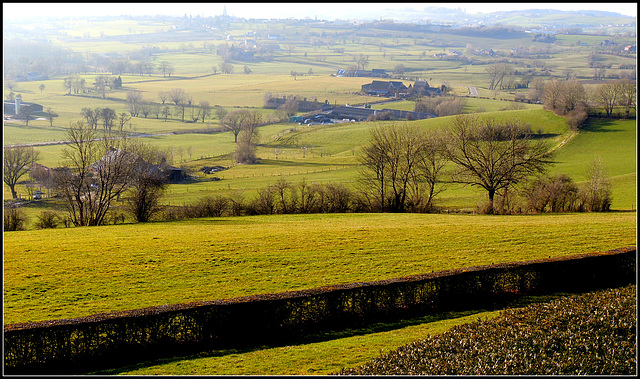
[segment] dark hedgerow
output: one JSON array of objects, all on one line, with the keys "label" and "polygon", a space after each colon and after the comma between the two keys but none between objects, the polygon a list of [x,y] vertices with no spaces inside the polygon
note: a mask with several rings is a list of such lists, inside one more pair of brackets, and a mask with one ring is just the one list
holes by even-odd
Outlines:
[{"label": "dark hedgerow", "polygon": [[533,304],[523,308],[504,311],[497,319],[481,320],[457,326],[444,333],[411,343],[381,356],[360,367],[340,370],[339,375],[636,375],[636,354],[637,350],[636,329],[636,285],[594,292],[562,298],[546,303]]}]

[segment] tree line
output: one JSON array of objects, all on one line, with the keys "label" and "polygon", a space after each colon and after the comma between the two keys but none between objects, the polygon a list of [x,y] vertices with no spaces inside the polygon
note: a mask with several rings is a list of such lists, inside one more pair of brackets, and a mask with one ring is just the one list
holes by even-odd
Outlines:
[{"label": "tree line", "polygon": [[[67,222],[76,226],[91,226],[104,224],[115,201],[123,197],[126,201],[126,208],[136,221],[145,222],[154,218],[167,219],[237,215],[292,213],[375,212],[442,212],[435,199],[450,184],[461,184],[479,188],[487,193],[487,202],[476,210],[481,213],[495,214],[579,211],[608,211],[611,204],[611,190],[601,162],[596,159],[590,164],[584,184],[578,187],[567,175],[548,176],[544,174],[553,161],[553,153],[545,140],[533,134],[530,127],[516,119],[500,122],[474,114],[456,116],[448,129],[426,129],[406,123],[396,123],[378,126],[372,129],[369,143],[365,145],[360,156],[361,170],[356,188],[351,189],[341,184],[291,183],[284,179],[259,190],[249,202],[240,191],[229,197],[205,197],[195,206],[165,207],[160,204],[166,189],[166,156],[159,150],[126,138],[121,134],[101,132],[79,120],[68,129],[69,146],[62,151],[66,166],[52,170],[51,179],[68,212]],[[228,120],[237,118],[241,137],[237,139],[236,161],[242,163],[253,163],[255,159],[254,143],[261,120],[259,112],[237,111],[222,118]],[[4,180],[16,198],[15,185],[28,171],[38,159],[38,153],[27,147],[5,148]],[[5,225],[15,225],[16,209],[6,213]],[[41,218],[38,225],[46,224]]]}]

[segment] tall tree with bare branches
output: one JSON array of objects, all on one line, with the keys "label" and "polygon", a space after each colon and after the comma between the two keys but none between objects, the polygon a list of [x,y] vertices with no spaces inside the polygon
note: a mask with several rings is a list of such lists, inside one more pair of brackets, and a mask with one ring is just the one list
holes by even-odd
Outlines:
[{"label": "tall tree with bare branches", "polygon": [[455,164],[456,168],[452,181],[482,188],[487,191],[489,200],[487,213],[494,214],[494,197],[497,192],[515,185],[531,175],[544,172],[547,166],[551,164],[552,153],[545,141],[540,139],[534,140],[530,130],[518,120],[499,122],[489,118],[481,119],[476,114],[456,116],[450,129],[448,135],[446,156],[449,160]]},{"label": "tall tree with bare branches", "polygon": [[17,193],[15,187],[20,179],[30,170],[33,165],[39,158],[39,152],[35,151],[33,147],[19,146],[14,147],[4,147],[3,168],[3,182],[10,188],[13,200],[17,198]]}]

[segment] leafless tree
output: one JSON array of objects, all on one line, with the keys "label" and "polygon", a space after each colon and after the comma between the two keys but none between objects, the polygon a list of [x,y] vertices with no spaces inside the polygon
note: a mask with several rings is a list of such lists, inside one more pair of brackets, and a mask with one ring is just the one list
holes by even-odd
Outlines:
[{"label": "leafless tree", "polygon": [[130,113],[133,117],[137,117],[139,115],[143,101],[142,92],[134,90],[129,90],[131,91],[127,91],[126,98],[126,102]]},{"label": "leafless tree", "polygon": [[594,94],[593,94],[595,102],[603,107],[607,116],[610,117],[613,111],[613,109],[617,103],[617,99],[619,95],[619,87],[618,83],[614,82],[609,82],[598,85],[595,89]]},{"label": "leafless tree", "polygon": [[72,223],[76,226],[93,226],[102,224],[114,200],[120,197],[126,190],[131,180],[137,159],[135,154],[127,152],[126,147],[128,140],[124,138],[109,138],[113,135],[98,132],[80,121],[71,125],[67,132],[67,138],[70,142],[62,153],[65,160],[65,168],[55,171],[54,178],[58,192],[62,195]]},{"label": "leafless tree", "polygon": [[361,173],[360,182],[363,186],[363,193],[367,198],[371,208],[381,211],[402,212],[407,211],[407,199],[410,195],[411,185],[416,185],[419,177],[417,171],[419,163],[425,154],[427,146],[424,131],[418,127],[395,123],[391,125],[375,127],[371,132],[370,143],[364,147],[361,159],[364,169]]},{"label": "leafless tree", "polygon": [[636,106],[637,88],[635,80],[625,79],[619,80],[620,89],[619,104],[624,107],[625,115],[628,119],[631,107],[635,110]]},{"label": "leafless tree", "polygon": [[489,118],[480,119],[477,114],[456,116],[448,133],[446,157],[457,167],[452,176],[452,182],[466,184],[482,188],[487,191],[489,200],[486,212],[490,214],[494,214],[494,197],[497,191],[506,189],[515,185],[531,175],[543,172],[551,162],[552,153],[543,139],[533,140],[530,129],[521,124],[519,120],[499,122]]},{"label": "leafless tree", "polygon": [[252,164],[257,162],[256,151],[256,146],[258,142],[259,136],[257,128],[262,124],[262,115],[257,111],[244,111],[241,116],[241,121],[242,129],[236,144],[236,150],[235,154],[237,163]]},{"label": "leafless tree", "polygon": [[172,88],[167,94],[167,98],[177,106],[182,100],[186,100],[187,95],[183,88]]},{"label": "leafless tree", "polygon": [[220,72],[224,74],[232,74],[234,71],[234,65],[228,62],[221,62],[219,65]]},{"label": "leafless tree", "polygon": [[495,63],[488,66],[485,70],[489,76],[490,81],[489,90],[493,90],[498,88],[502,89],[503,87],[504,78],[511,74],[513,70],[511,66],[507,63]]},{"label": "leafless tree", "polygon": [[134,151],[138,158],[136,162],[135,170],[130,182],[130,188],[126,195],[127,207],[132,216],[139,222],[146,222],[150,220],[152,216],[162,211],[164,207],[159,203],[166,191],[167,180],[164,169],[167,164],[162,152],[158,149],[136,141],[129,146],[130,151]]},{"label": "leafless tree", "polygon": [[369,63],[369,56],[368,56],[361,53],[353,57],[354,63],[355,61],[359,70],[361,68],[363,71]]},{"label": "leafless tree", "polygon": [[221,119],[222,124],[225,129],[231,131],[234,136],[234,142],[238,144],[238,136],[243,128],[243,122],[245,115],[249,112],[246,110],[238,110],[236,111],[232,111],[225,115],[223,119]]},{"label": "leafless tree", "polygon": [[117,115],[114,109],[107,107],[101,109],[100,113],[100,117],[101,117],[104,123],[104,125],[105,133],[108,129],[109,133],[112,129],[113,123],[116,119]]},{"label": "leafless tree", "polygon": [[47,115],[48,120],[50,121],[50,126],[53,127],[53,118],[59,116],[54,112],[53,111],[50,107],[46,109]]},{"label": "leafless tree", "polygon": [[580,190],[580,196],[583,202],[584,210],[594,212],[603,212],[609,210],[612,202],[611,187],[607,175],[600,157],[596,157],[590,163],[587,169],[585,182]]},{"label": "leafless tree", "polygon": [[543,99],[544,108],[548,110],[554,111],[559,108],[561,95],[563,88],[562,84],[556,79],[552,79],[544,84],[542,99]]},{"label": "leafless tree", "polygon": [[39,158],[39,152],[35,151],[33,147],[19,146],[14,147],[4,147],[3,168],[3,182],[10,188],[13,200],[17,198],[17,193],[15,187],[19,180],[30,170],[33,165]]},{"label": "leafless tree", "polygon": [[124,125],[132,118],[126,114],[128,113],[123,112],[118,115],[118,121],[119,131],[122,132],[123,132]]},{"label": "leafless tree", "polygon": [[200,101],[199,104],[199,114],[202,119],[203,124],[205,121],[205,117],[209,116],[211,112],[211,107],[209,102],[207,101]]},{"label": "leafless tree", "polygon": [[161,92],[158,92],[158,96],[162,103],[164,105],[166,101],[168,96],[167,92],[163,91],[159,91]]}]

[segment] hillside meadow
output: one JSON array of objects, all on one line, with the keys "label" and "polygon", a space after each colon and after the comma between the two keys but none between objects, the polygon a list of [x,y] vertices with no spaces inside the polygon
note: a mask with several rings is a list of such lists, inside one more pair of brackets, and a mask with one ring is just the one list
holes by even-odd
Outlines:
[{"label": "hillside meadow", "polygon": [[216,299],[310,288],[333,284],[379,280],[454,268],[559,256],[636,245],[636,212],[568,214],[522,216],[433,215],[417,214],[333,214],[262,216],[197,219],[183,221],[14,232],[4,232],[4,322],[11,323],[84,316],[95,313],[139,308],[157,305]]}]

